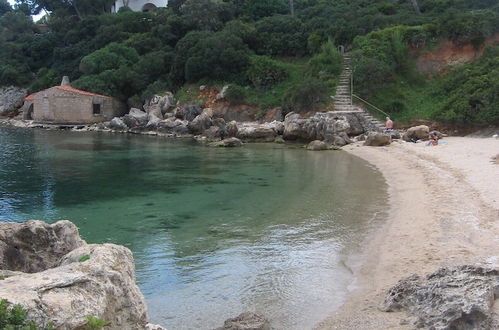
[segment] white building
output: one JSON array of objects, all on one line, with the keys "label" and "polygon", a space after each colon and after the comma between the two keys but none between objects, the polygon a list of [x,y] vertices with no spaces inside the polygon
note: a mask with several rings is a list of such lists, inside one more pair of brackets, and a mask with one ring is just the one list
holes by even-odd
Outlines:
[{"label": "white building", "polygon": [[135,11],[150,11],[155,9],[159,7],[166,7],[169,0],[116,0],[111,12],[118,12],[120,8],[126,6]]}]

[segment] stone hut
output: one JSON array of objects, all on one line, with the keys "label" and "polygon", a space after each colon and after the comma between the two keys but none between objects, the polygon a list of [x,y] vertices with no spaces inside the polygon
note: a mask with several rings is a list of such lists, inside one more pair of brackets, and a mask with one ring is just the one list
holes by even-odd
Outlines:
[{"label": "stone hut", "polygon": [[56,86],[30,95],[25,98],[25,102],[23,106],[23,117],[28,120],[32,119],[36,122],[60,124],[89,124],[111,120],[112,118],[122,116],[126,111],[126,106],[121,102],[114,98],[76,89],[70,86],[68,77],[64,77],[60,86]]},{"label": "stone hut", "polygon": [[116,0],[111,10],[113,12],[118,12],[120,8],[124,7],[128,7],[134,11],[142,11],[146,12],[151,11],[159,7],[167,7],[168,0]]}]

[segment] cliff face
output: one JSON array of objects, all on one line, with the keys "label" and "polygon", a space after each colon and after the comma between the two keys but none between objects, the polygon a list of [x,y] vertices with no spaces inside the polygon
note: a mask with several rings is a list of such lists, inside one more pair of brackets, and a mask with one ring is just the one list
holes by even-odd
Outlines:
[{"label": "cliff face", "polygon": [[447,40],[440,42],[435,50],[425,52],[417,56],[416,61],[417,70],[424,73],[440,72],[446,68],[471,62],[481,57],[486,46],[491,45],[499,45],[499,33],[496,34],[486,39],[484,43],[480,47],[476,48],[471,42],[463,43],[457,43]]},{"label": "cliff face", "polygon": [[0,276],[0,297],[7,300],[10,304],[20,304],[27,310],[29,319],[41,325],[53,322],[56,329],[81,329],[87,326],[87,317],[92,316],[105,320],[111,329],[143,329],[148,321],[144,297],[135,283],[135,270],[131,251],[125,247],[112,244],[88,244],[80,238],[76,226],[67,220],[50,225],[40,221],[33,220],[25,223],[0,223]]}]

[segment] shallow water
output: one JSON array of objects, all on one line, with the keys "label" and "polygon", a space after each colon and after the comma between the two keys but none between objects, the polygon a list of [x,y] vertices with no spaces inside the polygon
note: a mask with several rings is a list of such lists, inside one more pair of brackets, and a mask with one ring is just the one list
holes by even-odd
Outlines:
[{"label": "shallow water", "polygon": [[138,283],[147,300],[151,321],[165,326],[169,329],[208,329],[223,325],[224,320],[245,311],[262,311],[277,329],[308,329],[337,308],[348,293],[347,286],[352,282],[352,273],[345,265],[345,259],[357,251],[362,237],[367,231],[374,217],[386,203],[385,187],[380,174],[366,163],[343,152],[307,152],[301,148],[269,144],[254,144],[235,149],[209,148],[190,142],[155,137],[17,129],[0,126],[0,221],[23,221],[29,219],[43,219],[51,222],[61,219],[70,219],[79,226],[81,235],[89,242],[114,242],[131,248],[135,258]]}]

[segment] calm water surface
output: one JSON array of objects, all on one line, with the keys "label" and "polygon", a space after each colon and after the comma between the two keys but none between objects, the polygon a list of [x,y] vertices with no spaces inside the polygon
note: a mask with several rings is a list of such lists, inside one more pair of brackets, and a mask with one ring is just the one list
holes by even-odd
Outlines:
[{"label": "calm water surface", "polygon": [[70,219],[79,226],[81,235],[90,243],[109,242],[126,245],[134,252],[138,283],[147,300],[151,321],[165,326],[169,329],[208,329],[223,325],[224,320],[245,311],[260,311],[267,315],[276,329],[309,329],[337,308],[347,294],[353,276],[343,261],[358,249],[358,243],[386,203],[385,186],[379,173],[362,161],[343,152],[308,152],[302,149],[271,144],[262,145],[256,144],[237,149],[207,148],[193,142],[173,140],[155,137],[17,129],[0,126],[0,221],[24,221],[28,219],[41,219],[51,222],[61,219]]}]

